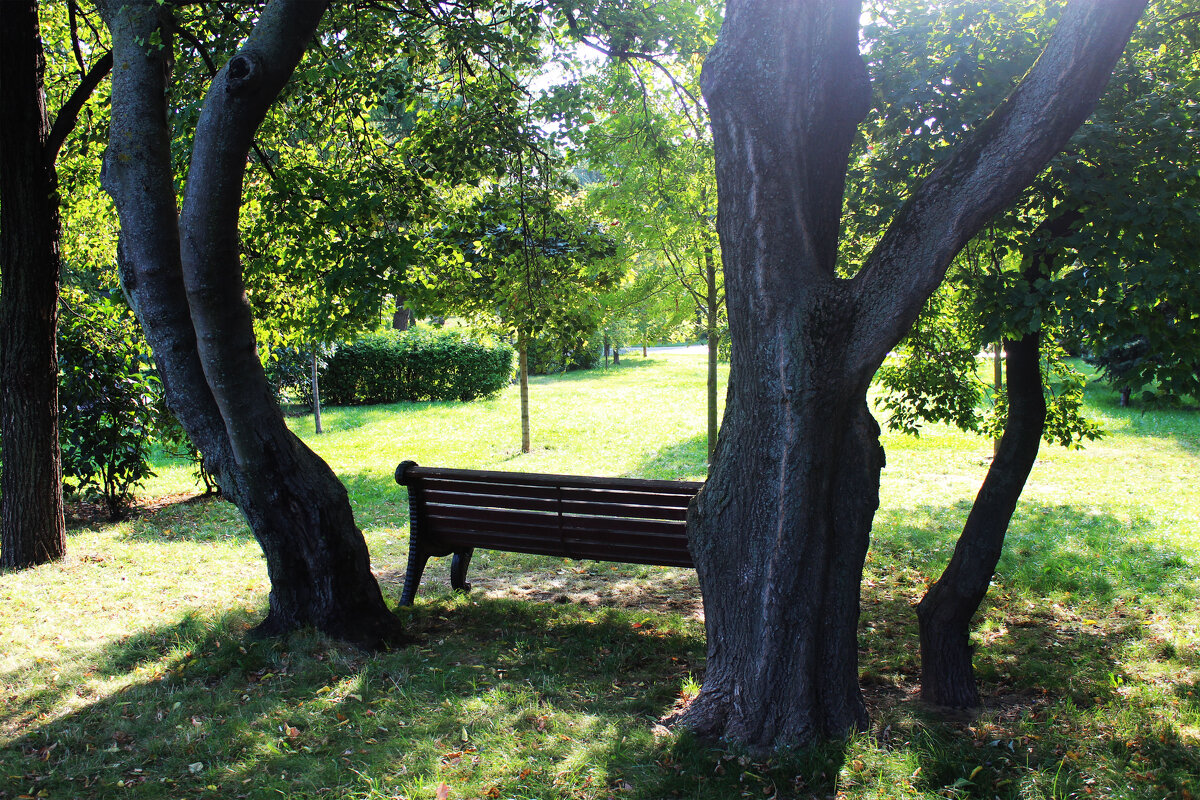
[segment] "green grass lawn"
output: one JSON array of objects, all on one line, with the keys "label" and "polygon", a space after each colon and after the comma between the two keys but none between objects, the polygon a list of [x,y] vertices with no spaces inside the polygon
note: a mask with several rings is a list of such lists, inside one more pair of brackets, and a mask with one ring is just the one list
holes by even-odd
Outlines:
[{"label": "green grass lawn", "polygon": [[[264,614],[267,587],[263,560],[235,509],[219,500],[163,501],[195,490],[188,466],[161,460],[140,514],[127,522],[74,526],[65,562],[0,575],[0,798],[638,798],[946,797],[1191,799],[1200,793],[1200,423],[1196,411],[1118,410],[1113,393],[1094,385],[1088,404],[1110,435],[1080,451],[1044,447],[1012,526],[1005,556],[977,628],[977,664],[987,705],[981,715],[944,717],[918,703],[915,601],[946,562],[986,467],[991,443],[945,427],[931,427],[918,439],[885,435],[888,459],[863,592],[861,666],[873,727],[847,741],[764,759],[716,748],[658,725],[697,691],[705,667],[702,611],[691,571],[479,552],[471,566],[472,594],[452,596],[443,560],[431,561],[416,607],[399,611],[420,642],[400,651],[369,655],[305,632],[281,641],[248,641],[244,632]],[[345,480],[387,598],[398,599],[407,545],[407,506],[391,475],[399,460],[444,466],[692,479],[704,477],[704,357],[673,355],[625,359],[619,368],[537,379],[532,382],[534,453],[520,455],[516,390],[487,401],[326,410],[326,435],[313,437],[311,417],[294,418],[293,426]]]}]

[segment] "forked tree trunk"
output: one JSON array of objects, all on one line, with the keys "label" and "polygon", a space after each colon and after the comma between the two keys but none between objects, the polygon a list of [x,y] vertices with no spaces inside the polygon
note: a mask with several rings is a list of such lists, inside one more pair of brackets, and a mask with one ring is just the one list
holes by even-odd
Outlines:
[{"label": "forked tree trunk", "polygon": [[0,128],[0,258],[3,284],[0,294],[0,441],[3,450],[0,483],[0,567],[22,568],[63,558],[66,549],[58,426],[58,368],[56,350],[60,264],[57,178],[52,149],[47,146],[50,130],[42,83],[44,64],[36,1],[20,0],[0,4],[0,108],[5,116]]},{"label": "forked tree trunk", "polygon": [[151,0],[110,0],[103,8],[113,39],[115,62],[110,140],[103,181],[121,216],[120,266],[123,286],[146,332],[171,406],[220,483],[223,493],[239,506],[263,550],[271,583],[270,610],[258,632],[270,635],[309,625],[338,638],[370,647],[403,641],[399,620],[387,609],[371,570],[365,542],[353,519],[346,491],[326,464],[286,428],[258,358],[240,271],[237,224],[243,174],[254,131],[298,62],[323,12],[325,4],[298,0],[272,0],[262,13],[245,45],[212,81],[195,135],[182,215],[176,214],[166,96],[171,48],[169,8]]},{"label": "forked tree trunk", "polygon": [[841,0],[728,0],[720,38],[704,67],[702,84],[712,117],[720,205],[718,215],[733,350],[727,410],[708,480],[688,511],[688,535],[704,598],[708,652],[703,689],[680,720],[704,735],[731,739],[757,749],[845,734],[867,720],[858,685],[856,632],[861,575],[883,462],[877,426],[866,408],[866,389],[887,351],[904,335],[955,255],[991,216],[1018,195],[1089,113],[1142,8],[1145,0],[1087,0],[1070,4],[1041,59],[985,124],[914,191],[858,274],[848,281],[837,276],[839,225],[850,144],[869,103],[869,85],[858,47],[860,3]]}]

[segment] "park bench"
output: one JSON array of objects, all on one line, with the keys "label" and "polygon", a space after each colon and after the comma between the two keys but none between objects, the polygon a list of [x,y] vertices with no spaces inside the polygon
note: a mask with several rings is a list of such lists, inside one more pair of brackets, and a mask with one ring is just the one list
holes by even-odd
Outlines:
[{"label": "park bench", "polygon": [[421,467],[409,460],[397,465],[395,482],[408,488],[410,511],[410,549],[401,605],[411,605],[429,557],[453,555],[450,576],[453,589],[470,590],[465,575],[475,548],[583,559],[692,568],[685,527],[687,505],[703,483]]}]

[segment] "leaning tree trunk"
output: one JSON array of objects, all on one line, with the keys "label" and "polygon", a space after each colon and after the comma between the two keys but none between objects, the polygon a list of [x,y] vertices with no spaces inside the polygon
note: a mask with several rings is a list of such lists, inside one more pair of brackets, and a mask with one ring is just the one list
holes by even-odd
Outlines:
[{"label": "leaning tree trunk", "polygon": [[0,440],[2,447],[2,476],[0,480],[0,567],[21,568],[63,558],[66,546],[58,433],[58,372],[56,342],[60,266],[58,192],[53,150],[48,146],[50,129],[43,91],[44,60],[35,0],[0,3],[0,105],[6,117],[0,128],[0,270],[3,282],[0,298]]},{"label": "leaning tree trunk", "polygon": [[[1007,421],[990,466],[947,567],[919,603],[917,611],[921,650],[921,696],[927,702],[965,709],[979,705],[980,699],[972,665],[973,648],[969,642],[971,621],[987,593],[1001,555],[1008,526],[1039,451],[1047,412],[1040,362],[1041,329],[996,345],[1007,353]],[[1057,245],[1083,217],[1079,211],[1072,209],[1044,221],[1034,233],[1040,241],[1026,259],[1022,275],[1027,291],[1035,294],[1037,282],[1053,273]],[[997,367],[996,387],[999,392],[1003,373]]]},{"label": "leaning tree trunk", "polygon": [[730,333],[734,343],[727,408],[709,479],[688,511],[688,536],[705,603],[708,652],[704,686],[680,720],[703,735],[728,738],[757,749],[845,734],[867,720],[856,677],[859,588],[883,458],[865,396],[872,377],[890,348],[903,336],[959,251],[988,219],[1017,196],[1090,112],[1146,0],[1090,0],[1070,4],[1037,64],[982,127],[917,187],[854,279],[837,275],[839,226],[850,145],[869,103],[869,84],[858,48],[859,3],[842,0],[728,0],[721,35],[703,70],[702,84],[712,117],[720,207],[718,213]]},{"label": "leaning tree trunk", "polygon": [[353,519],[346,491],[326,464],[287,429],[258,359],[238,258],[238,217],[243,173],[254,132],[297,63],[323,14],[325,4],[298,0],[274,0],[265,8],[244,46],[213,80],[195,134],[182,214],[176,214],[166,94],[171,50],[169,8],[151,0],[110,0],[103,9],[113,37],[115,62],[110,140],[103,180],[121,216],[120,266],[123,286],[145,330],[171,406],[217,478],[224,494],[239,506],[264,552],[271,584],[269,613],[258,632],[271,635],[310,624],[332,636],[371,647],[402,641],[400,622],[387,608],[371,570],[365,542]]},{"label": "leaning tree trunk", "polygon": [[918,606],[922,669],[921,698],[936,704],[955,707],[975,707],[980,701],[972,667],[973,649],[969,642],[970,622],[986,594],[1001,555],[1005,535],[1018,500],[1037,457],[1046,413],[1040,366],[1040,331],[1003,343],[1007,356],[1008,422],[949,564],[941,576],[928,590]]}]

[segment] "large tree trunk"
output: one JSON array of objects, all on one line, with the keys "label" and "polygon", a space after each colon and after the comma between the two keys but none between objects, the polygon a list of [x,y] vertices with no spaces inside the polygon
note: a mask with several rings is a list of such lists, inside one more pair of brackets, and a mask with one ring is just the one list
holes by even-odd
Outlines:
[{"label": "large tree trunk", "polygon": [[[922,670],[921,691],[923,700],[940,705],[962,708],[978,706],[980,700],[972,665],[973,649],[969,643],[970,623],[986,595],[1002,552],[1005,536],[1018,501],[1038,455],[1047,412],[1040,362],[1041,329],[996,345],[1007,353],[1006,379],[1008,411],[1006,427],[995,448],[994,457],[946,569],[918,604]],[[1035,234],[1041,240],[1025,261],[1022,277],[1029,292],[1036,292],[1035,282],[1053,273],[1056,247],[1083,215],[1072,209],[1042,223]],[[997,367],[996,385],[999,391],[1003,373]]]},{"label": "large tree trunk", "polygon": [[[242,49],[213,80],[195,136],[182,214],[176,215],[165,90],[171,50],[168,9],[152,0],[111,0],[104,9],[114,42],[113,112],[104,181],[121,215],[120,265],[123,285],[148,337],[172,408],[217,477],[225,496],[238,505],[263,549],[271,582],[270,611],[258,631],[268,635],[310,625],[338,638],[371,647],[403,641],[399,620],[387,609],[372,573],[365,542],[354,522],[345,489],[325,463],[287,429],[258,359],[238,258],[238,217],[243,173],[254,132],[300,58],[324,10],[325,3],[279,0],[269,3]],[[165,46],[146,45],[160,39]]]},{"label": "large tree trunk", "polygon": [[35,0],[0,3],[0,106],[6,118],[0,126],[0,270],[4,279],[0,299],[0,441],[3,450],[0,483],[0,567],[20,568],[60,559],[66,551],[58,428],[58,372],[56,342],[60,272],[58,191],[53,151],[47,146],[50,130],[43,90],[44,61]]},{"label": "large tree trunk", "polygon": [[861,575],[883,459],[865,397],[871,378],[888,351],[905,333],[954,256],[985,222],[1022,190],[1090,112],[1145,0],[1088,0],[1072,3],[1038,63],[984,126],[915,190],[859,273],[848,281],[837,276],[839,225],[850,144],[869,103],[869,82],[857,48],[860,3],[835,0],[728,0],[722,33],[703,70],[702,83],[712,116],[720,206],[718,216],[733,350],[727,408],[709,479],[688,511],[689,542],[704,597],[708,648],[705,683],[681,721],[704,735],[734,739],[755,749],[840,735],[866,722],[858,685],[856,632]]}]

